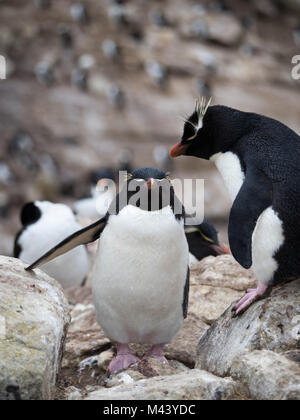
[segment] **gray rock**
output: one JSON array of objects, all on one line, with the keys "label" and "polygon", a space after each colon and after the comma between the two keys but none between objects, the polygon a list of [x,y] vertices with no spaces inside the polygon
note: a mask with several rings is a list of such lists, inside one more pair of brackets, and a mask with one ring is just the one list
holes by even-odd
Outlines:
[{"label": "gray rock", "polygon": [[102,388],[89,394],[86,398],[88,400],[172,400],[226,400],[235,399],[240,392],[240,386],[230,378],[219,378],[207,372],[196,369],[170,376],[161,376],[148,379],[139,380],[133,383],[129,382],[125,385],[120,385],[110,389]]},{"label": "gray rock", "polygon": [[34,274],[25,272],[23,263],[16,259],[0,256],[0,400],[11,399],[51,399],[54,394],[56,377],[60,367],[66,331],[70,320],[69,315],[68,303],[59,284],[38,269]]},{"label": "gray rock", "polygon": [[277,353],[291,351],[299,348],[300,312],[300,279],[281,286],[274,289],[269,297],[254,304],[242,315],[236,318],[232,318],[232,311],[233,305],[220,317],[202,337],[198,346],[196,367],[200,369],[204,369],[220,376],[225,376],[229,375],[231,366],[234,360],[243,354],[247,351],[251,351],[264,349],[273,351]]},{"label": "gray rock", "polygon": [[253,352],[245,354],[237,358],[233,363],[231,370],[231,374],[233,378],[243,383],[248,389],[251,398],[262,400],[300,400],[300,365],[288,359],[282,355],[269,351],[264,350],[260,351],[258,350]]}]

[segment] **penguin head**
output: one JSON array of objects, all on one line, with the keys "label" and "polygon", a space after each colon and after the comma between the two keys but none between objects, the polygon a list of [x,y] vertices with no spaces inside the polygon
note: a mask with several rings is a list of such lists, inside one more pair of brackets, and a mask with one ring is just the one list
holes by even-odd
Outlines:
[{"label": "penguin head", "polygon": [[40,219],[42,215],[42,213],[40,209],[35,203],[36,202],[29,202],[24,205],[21,211],[21,215],[20,216],[21,222],[24,227],[34,223]]},{"label": "penguin head", "polygon": [[63,204],[57,204],[46,201],[34,201],[36,202],[31,202],[24,205],[21,211],[21,222],[24,227],[28,226],[37,222],[43,217],[47,216],[47,218],[52,217],[50,218],[54,220],[59,221],[73,220],[75,216],[72,211],[69,207]]},{"label": "penguin head", "polygon": [[115,180],[115,174],[113,169],[108,167],[106,168],[101,168],[100,170],[92,171],[90,174],[90,181],[92,185],[95,185],[100,181],[104,179]]},{"label": "penguin head", "polygon": [[210,106],[211,99],[207,102],[203,97],[201,101],[196,103],[196,108],[189,118],[185,119],[183,134],[180,142],[173,147],[170,153],[170,157],[176,157],[181,155],[192,156],[209,160],[214,154],[227,151],[234,142],[238,140],[243,132],[245,118],[245,113],[223,106]]},{"label": "penguin head", "polygon": [[229,249],[223,245],[220,245],[217,231],[213,225],[207,222],[204,222],[198,225],[188,226],[185,227],[185,231],[190,251],[199,261],[204,258],[208,256],[217,256],[219,255],[230,254]]},{"label": "penguin head", "polygon": [[169,175],[161,170],[154,168],[148,167],[144,168],[138,169],[127,175],[127,182],[126,184],[128,196],[128,203],[133,204],[137,207],[139,207],[144,210],[151,211],[159,210],[167,206],[172,204],[172,200],[174,200],[174,192]]},{"label": "penguin head", "polygon": [[91,172],[90,177],[90,181],[92,186],[91,189],[92,195],[99,193],[104,192],[111,186],[111,182],[114,181],[115,183],[116,178],[115,173],[113,169],[108,167],[109,168],[103,168],[97,171],[95,171]]}]

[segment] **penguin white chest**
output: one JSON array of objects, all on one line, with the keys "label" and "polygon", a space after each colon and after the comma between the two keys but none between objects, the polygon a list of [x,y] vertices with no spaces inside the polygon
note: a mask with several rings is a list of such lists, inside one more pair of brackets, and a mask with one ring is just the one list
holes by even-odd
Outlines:
[{"label": "penguin white chest", "polygon": [[[271,206],[261,213],[257,221],[255,229],[252,236],[252,269],[260,282],[267,284],[271,282],[278,267],[278,264],[274,257],[275,254],[284,242],[284,238],[282,222]],[[243,184],[245,177],[238,156],[231,152],[219,153],[210,158],[216,165],[223,178],[230,197],[233,203]]]},{"label": "penguin white chest", "polygon": [[183,310],[184,288],[186,281],[188,265],[188,247],[184,232],[183,225],[176,220],[172,210],[168,207],[158,212],[147,212],[133,206],[126,206],[117,216],[110,216],[108,223],[99,241],[99,248],[93,275],[93,292],[98,321],[109,338],[121,343],[136,342],[154,344],[168,343],[181,327],[183,320]]},{"label": "penguin white chest", "polygon": [[231,152],[227,152],[225,153],[219,153],[212,156],[210,160],[214,162],[217,168],[222,176],[232,202],[234,201],[244,181],[245,177],[241,167],[240,161],[237,155]]}]

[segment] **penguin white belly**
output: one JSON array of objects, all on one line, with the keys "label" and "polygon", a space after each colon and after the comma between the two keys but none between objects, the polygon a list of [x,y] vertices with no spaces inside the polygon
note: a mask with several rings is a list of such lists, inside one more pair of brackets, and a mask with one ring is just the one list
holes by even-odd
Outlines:
[{"label": "penguin white belly", "polygon": [[102,327],[106,335],[116,342],[123,343],[135,342],[140,343],[157,344],[168,343],[180,328],[183,322],[183,302],[189,257],[188,246],[184,232],[183,224],[177,221],[170,207],[157,212],[147,212],[130,205],[122,209],[118,215],[110,216],[108,223],[101,236],[99,243],[99,247],[93,274],[93,292],[98,322]]},{"label": "penguin white belly", "polygon": [[196,265],[199,261],[193,254],[189,253],[189,263],[190,269],[195,263]]},{"label": "penguin white belly", "polygon": [[52,261],[44,265],[41,269],[45,272],[50,276],[55,279],[61,284],[63,288],[67,289],[68,288],[81,286],[88,274],[89,268],[89,261],[87,252],[84,246],[81,246],[74,249]]},{"label": "penguin white belly", "polygon": [[219,153],[212,156],[210,160],[214,162],[217,168],[222,176],[232,202],[234,201],[244,181],[245,177],[241,167],[240,161],[237,155],[231,152],[227,152],[225,153]]},{"label": "penguin white belly", "polygon": [[74,203],[74,210],[78,216],[87,218],[92,219],[98,219],[106,214],[107,211],[114,197],[112,189],[100,194],[96,194],[92,197],[80,200]]},{"label": "penguin white belly", "polygon": [[[19,257],[24,263],[31,264],[41,256],[68,236],[81,229],[81,226],[76,222],[72,220],[63,221],[59,223],[53,217],[53,220],[48,217],[46,223],[43,218],[36,223],[27,227],[20,237],[19,242],[22,250]],[[41,269],[56,280],[65,288],[74,287],[81,285],[88,273],[89,269],[89,260],[87,252],[83,245],[74,249],[52,261],[46,264]]]},{"label": "penguin white belly", "polygon": [[278,268],[278,264],[274,257],[275,254],[284,242],[284,238],[282,222],[272,207],[269,207],[261,214],[256,224],[256,226],[252,236],[252,268],[256,276],[262,283],[267,284],[271,282],[274,274]]},{"label": "penguin white belly", "polygon": [[[252,268],[256,276],[262,283],[267,284],[272,280],[274,274],[278,268],[278,264],[274,257],[276,251],[280,248],[284,241],[282,222],[271,206],[263,211],[257,221],[255,229],[252,236]],[[215,154],[211,159],[216,165],[223,178],[232,202],[234,201],[244,181],[245,176],[242,170],[238,156],[231,152]]]}]

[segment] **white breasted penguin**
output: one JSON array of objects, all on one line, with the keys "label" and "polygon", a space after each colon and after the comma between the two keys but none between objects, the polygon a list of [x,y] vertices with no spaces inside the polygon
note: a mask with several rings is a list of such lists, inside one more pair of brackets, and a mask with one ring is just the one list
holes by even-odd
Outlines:
[{"label": "white breasted penguin", "polygon": [[300,241],[300,226],[299,222],[300,206],[300,137],[285,125],[273,119],[253,113],[243,112],[223,106],[211,106],[202,99],[193,113],[185,122],[182,140],[172,148],[171,154],[172,158],[181,155],[192,156],[213,161],[222,175],[233,203],[230,214],[228,232],[231,251],[236,260],[245,268],[252,268],[259,281],[256,289],[250,289],[241,301],[235,306],[235,314],[240,313],[257,299],[265,295],[271,286],[300,276],[300,261],[299,257]]},{"label": "white breasted penguin", "polygon": [[[77,222],[73,213],[69,207],[63,204],[56,204],[45,201],[37,201],[25,204],[21,213],[22,228],[15,238],[14,257],[21,259],[25,263],[29,264],[33,263],[36,259],[68,235],[72,234],[80,229],[81,225]],[[58,281],[65,288],[80,286],[84,281],[88,274],[89,270],[89,260],[87,251],[83,245],[61,256],[56,260],[48,263],[43,267],[43,271]]]},{"label": "white breasted penguin", "polygon": [[226,254],[230,254],[230,252],[226,246],[220,243],[218,237],[218,233],[214,226],[210,222],[205,221],[200,224],[189,225],[185,226],[185,232],[187,239],[189,247],[190,257],[190,266],[195,263],[199,262],[204,258],[210,256],[217,256]]},{"label": "white breasted penguin", "polygon": [[189,285],[189,257],[188,246],[184,230],[184,207],[176,196],[168,177],[163,171],[152,168],[137,169],[129,176],[121,192],[117,195],[105,217],[68,238],[26,269],[33,269],[47,262],[78,245],[96,240],[100,237],[98,250],[93,273],[93,294],[98,322],[107,336],[117,344],[117,354],[110,364],[109,372],[117,372],[140,360],[128,347],[129,343],[151,344],[152,348],[143,357],[154,357],[164,361],[163,346],[171,340],[180,329],[187,314]]}]

